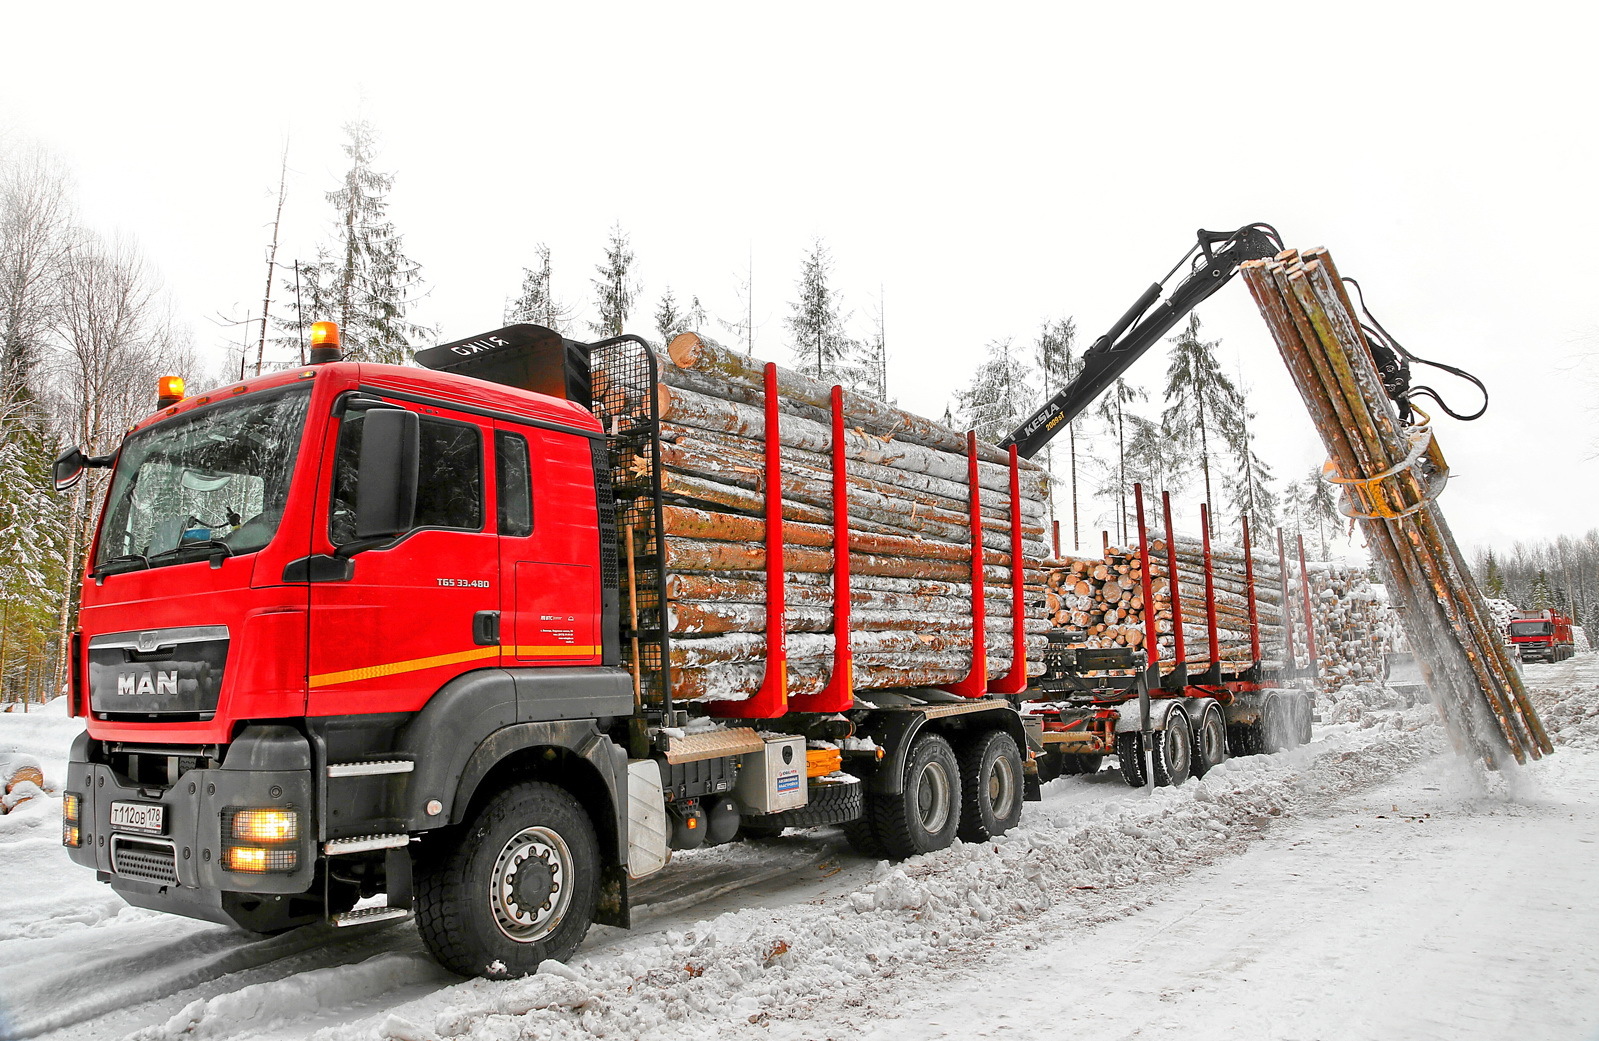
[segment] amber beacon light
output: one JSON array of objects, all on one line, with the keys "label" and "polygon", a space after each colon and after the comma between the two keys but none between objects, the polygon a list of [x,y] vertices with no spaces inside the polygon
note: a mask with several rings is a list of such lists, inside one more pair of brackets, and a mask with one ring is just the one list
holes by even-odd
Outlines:
[{"label": "amber beacon light", "polygon": [[342,357],[340,332],[337,323],[329,321],[320,321],[312,323],[309,363],[314,364],[323,364],[340,361]]},{"label": "amber beacon light", "polygon": [[181,377],[173,376],[163,376],[158,379],[157,394],[157,409],[167,408],[183,400],[185,396],[185,386],[184,381]]}]

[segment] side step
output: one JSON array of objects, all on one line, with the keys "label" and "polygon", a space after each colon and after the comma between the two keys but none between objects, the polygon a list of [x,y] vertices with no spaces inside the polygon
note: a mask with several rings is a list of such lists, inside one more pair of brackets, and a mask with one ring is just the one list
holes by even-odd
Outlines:
[{"label": "side step", "polygon": [[340,928],[411,917],[412,913],[411,909],[382,906],[373,906],[332,915],[330,920],[334,926]]},{"label": "side step", "polygon": [[403,848],[409,844],[410,838],[408,834],[394,833],[336,839],[326,841],[323,848],[325,855],[332,856],[359,853],[382,849]]},{"label": "side step", "polygon": [[414,771],[415,762],[407,760],[383,760],[346,763],[332,763],[327,766],[326,773],[329,778],[409,773]]}]

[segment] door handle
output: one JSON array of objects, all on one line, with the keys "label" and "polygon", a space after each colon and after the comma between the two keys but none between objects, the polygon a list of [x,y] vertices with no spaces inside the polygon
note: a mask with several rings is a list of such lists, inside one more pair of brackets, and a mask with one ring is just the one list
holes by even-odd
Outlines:
[{"label": "door handle", "polygon": [[500,611],[478,611],[473,618],[473,635],[474,643],[480,646],[492,646],[500,644]]}]

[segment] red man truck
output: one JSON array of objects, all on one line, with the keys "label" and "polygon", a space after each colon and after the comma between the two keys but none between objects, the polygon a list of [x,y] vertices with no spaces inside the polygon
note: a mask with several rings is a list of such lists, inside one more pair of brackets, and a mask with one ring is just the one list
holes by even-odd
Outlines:
[{"label": "red man truck", "polygon": [[[896,858],[1006,832],[1021,817],[1027,737],[1019,710],[1004,697],[923,690],[850,692],[830,712],[762,711],[758,729],[737,718],[718,723],[649,694],[650,670],[666,660],[664,632],[641,631],[622,611],[634,561],[619,559],[618,521],[659,507],[658,485],[614,464],[648,449],[656,358],[636,336],[582,345],[535,326],[519,326],[420,353],[421,368],[342,362],[331,323],[319,323],[310,364],[191,397],[164,387],[158,412],[134,427],[113,457],[68,450],[57,463],[57,487],[70,487],[86,467],[112,467],[73,646],[72,707],[88,724],[72,751],[64,802],[64,845],[130,903],[267,932],[324,919],[345,925],[416,914],[424,940],[442,963],[464,974],[518,975],[573,952],[593,920],[626,926],[628,882],[664,866],[671,850],[799,825],[846,824],[860,848]],[[627,407],[591,406],[590,361],[611,351],[608,393]]]}]

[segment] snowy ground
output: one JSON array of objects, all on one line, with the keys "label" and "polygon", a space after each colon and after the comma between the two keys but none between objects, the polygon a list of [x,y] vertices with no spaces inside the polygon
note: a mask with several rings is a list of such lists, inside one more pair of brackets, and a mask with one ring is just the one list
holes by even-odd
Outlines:
[{"label": "snowy ground", "polygon": [[[1017,832],[996,843],[962,846],[893,866],[855,858],[831,831],[682,855],[638,893],[645,904],[634,932],[597,928],[572,962],[515,982],[460,981],[432,965],[408,923],[339,932],[315,927],[268,939],[126,907],[59,848],[59,796],[24,804],[0,819],[0,1036],[98,1040],[256,1039],[769,1038],[1184,1038],[1599,1038],[1599,905],[1588,894],[1599,875],[1599,654],[1525,671],[1559,745],[1556,755],[1505,777],[1485,778],[1450,755],[1428,709],[1359,712],[1357,721],[1319,727],[1313,744],[1284,755],[1234,760],[1202,781],[1152,794],[1126,789],[1113,772],[1052,782]],[[56,705],[42,712],[0,714],[0,755],[33,754],[56,790],[74,725]]]}]

